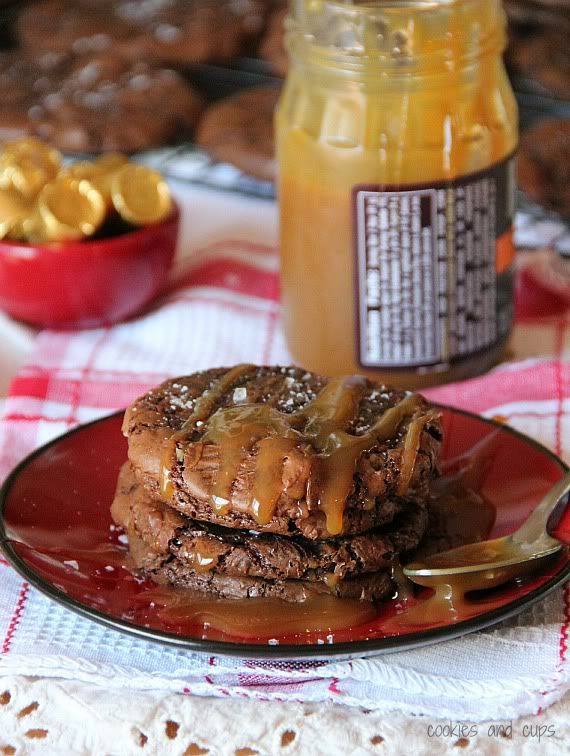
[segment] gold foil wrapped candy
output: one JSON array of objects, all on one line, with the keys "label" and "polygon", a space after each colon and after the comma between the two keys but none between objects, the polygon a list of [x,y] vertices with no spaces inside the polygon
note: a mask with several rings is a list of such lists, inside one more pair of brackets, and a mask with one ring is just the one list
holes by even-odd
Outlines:
[{"label": "gold foil wrapped candy", "polygon": [[109,208],[112,208],[111,185],[114,175],[119,169],[128,164],[128,160],[125,156],[118,153],[108,153],[93,161],[80,161],[69,165],[66,169],[66,173],[75,178],[80,178],[89,180],[102,194]]},{"label": "gold foil wrapped candy", "polygon": [[172,202],[167,184],[159,173],[139,165],[129,164],[119,169],[114,175],[111,184],[111,194],[114,207],[123,219],[129,223],[140,226],[159,222],[168,216],[172,209]]},{"label": "gold foil wrapped candy", "polygon": [[93,161],[80,161],[62,167],[62,157],[58,152],[36,139],[29,138],[6,144],[0,152],[0,237],[35,243],[70,241],[98,235],[123,233],[133,226],[141,226],[161,222],[172,212],[172,201],[168,187],[161,175],[143,166],[130,163],[126,157],[117,153],[108,153]]},{"label": "gold foil wrapped candy", "polygon": [[31,215],[33,205],[14,189],[12,187],[0,190],[0,238],[3,239],[12,235],[15,229],[20,227],[23,221]]},{"label": "gold foil wrapped candy", "polygon": [[0,189],[14,189],[27,199],[33,199],[43,187],[47,183],[56,177],[61,168],[62,156],[58,151],[33,138],[27,138],[6,144],[0,155]]},{"label": "gold foil wrapped candy", "polygon": [[102,194],[88,180],[62,176],[44,186],[37,199],[37,209],[38,225],[36,232],[44,241],[58,241],[75,240],[91,236],[99,229],[105,219],[106,207]]}]

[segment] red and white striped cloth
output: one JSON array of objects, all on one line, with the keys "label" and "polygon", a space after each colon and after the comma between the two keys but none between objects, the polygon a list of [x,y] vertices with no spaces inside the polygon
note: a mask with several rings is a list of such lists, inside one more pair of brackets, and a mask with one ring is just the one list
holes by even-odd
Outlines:
[{"label": "red and white striped cloth", "polygon": [[[4,561],[0,566],[0,675],[20,674],[83,680],[113,688],[154,689],[184,693],[289,701],[324,701],[418,714],[476,720],[510,718],[537,711],[560,698],[570,687],[569,629],[570,586],[557,591],[515,619],[494,628],[434,646],[361,661],[329,663],[258,662],[236,658],[202,656],[138,640],[92,623],[54,604],[24,583]],[[142,317],[115,327],[76,333],[42,332],[30,360],[13,382],[0,426],[0,480],[29,451],[75,425],[119,409],[164,378],[202,368],[239,362],[286,363],[289,359],[279,324],[278,259],[274,249],[238,241],[224,241],[196,250],[169,293]],[[502,414],[511,425],[534,437],[570,462],[570,318],[564,313],[554,317],[518,324],[513,343],[517,359],[481,378],[432,390],[430,395],[442,402],[489,415]]]}]

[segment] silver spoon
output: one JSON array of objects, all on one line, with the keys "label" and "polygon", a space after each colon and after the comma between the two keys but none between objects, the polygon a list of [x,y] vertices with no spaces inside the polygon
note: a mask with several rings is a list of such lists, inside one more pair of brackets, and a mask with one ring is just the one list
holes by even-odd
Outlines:
[{"label": "silver spoon", "polygon": [[[554,485],[520,528],[508,536],[466,545],[424,558],[421,562],[411,562],[403,568],[404,575],[414,582],[429,587],[444,584],[459,584],[466,591],[493,587],[509,580],[533,572],[543,561],[562,549],[563,544],[548,534],[547,527],[551,516],[570,491],[570,472]],[[567,500],[562,510],[569,504]]]}]

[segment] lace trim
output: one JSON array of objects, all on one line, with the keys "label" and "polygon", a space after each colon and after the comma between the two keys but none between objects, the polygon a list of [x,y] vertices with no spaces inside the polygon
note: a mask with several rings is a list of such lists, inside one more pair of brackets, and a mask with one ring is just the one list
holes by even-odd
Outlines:
[{"label": "lace trim", "polygon": [[570,738],[570,694],[539,716],[524,717],[513,722],[496,720],[486,724],[408,717],[398,714],[388,718],[379,712],[315,704],[273,703],[202,698],[149,691],[114,691],[76,681],[51,680],[12,676],[0,680],[0,754],[19,756],[30,754],[72,753],[76,756],[109,753],[173,756],[292,756],[296,754],[405,754],[425,752],[455,755],[463,749],[485,756],[498,753],[509,740],[513,752],[531,754],[538,746],[541,754],[556,756],[564,751]]}]

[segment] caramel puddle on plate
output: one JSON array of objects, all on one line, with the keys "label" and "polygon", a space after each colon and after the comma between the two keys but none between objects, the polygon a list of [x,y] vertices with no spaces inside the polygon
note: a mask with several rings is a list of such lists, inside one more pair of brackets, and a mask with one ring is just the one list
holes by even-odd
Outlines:
[{"label": "caramel puddle on plate", "polygon": [[436,625],[449,624],[463,621],[480,614],[486,610],[496,608],[496,602],[471,601],[466,595],[470,589],[463,582],[459,581],[455,583],[447,582],[436,585],[431,595],[424,600],[412,599],[407,599],[403,609],[383,624],[383,629],[388,633],[406,631],[413,628],[432,627]]},{"label": "caramel puddle on plate", "polygon": [[[464,545],[475,544],[488,538],[496,517],[495,507],[480,494],[489,463],[489,455],[497,439],[496,434],[492,434],[473,448],[472,453],[457,460],[450,460],[443,477],[435,481],[429,506],[429,518],[428,533],[413,557],[414,562],[446,550]],[[432,577],[426,587],[432,588],[432,592],[426,599],[414,598],[412,583],[400,572],[395,578],[398,590],[399,611],[382,625],[386,633],[399,633],[412,627],[418,628],[459,622],[482,613],[487,609],[495,608],[496,604],[482,600],[472,601],[465,595],[474,587],[481,588],[480,583],[473,587],[463,575],[452,581],[446,578],[435,585]],[[494,582],[488,588],[496,586]]]},{"label": "caramel puddle on plate", "polygon": [[[508,566],[491,570],[484,579],[486,584],[482,586],[482,578],[480,573],[457,575],[453,580],[448,576],[439,582],[433,577],[426,577],[425,585],[431,588],[431,595],[424,600],[416,598],[409,600],[404,609],[383,623],[383,630],[389,633],[394,633],[451,624],[469,619],[498,608],[497,598],[506,590],[512,590],[515,585],[522,589],[540,569],[551,569],[560,558],[560,553],[555,553],[543,559],[529,562],[527,572],[521,576],[519,569],[513,578],[513,572]],[[420,583],[422,577],[415,577],[416,582]]]},{"label": "caramel puddle on plate", "polygon": [[245,600],[211,599],[196,598],[182,589],[168,588],[157,588],[140,595],[149,606],[155,605],[156,617],[169,624],[191,624],[217,630],[227,634],[244,638],[280,637],[297,634],[328,632],[358,626],[377,617],[377,610],[374,604],[350,599],[341,599],[326,595],[311,597],[302,602],[294,603],[277,599],[253,598]]}]

